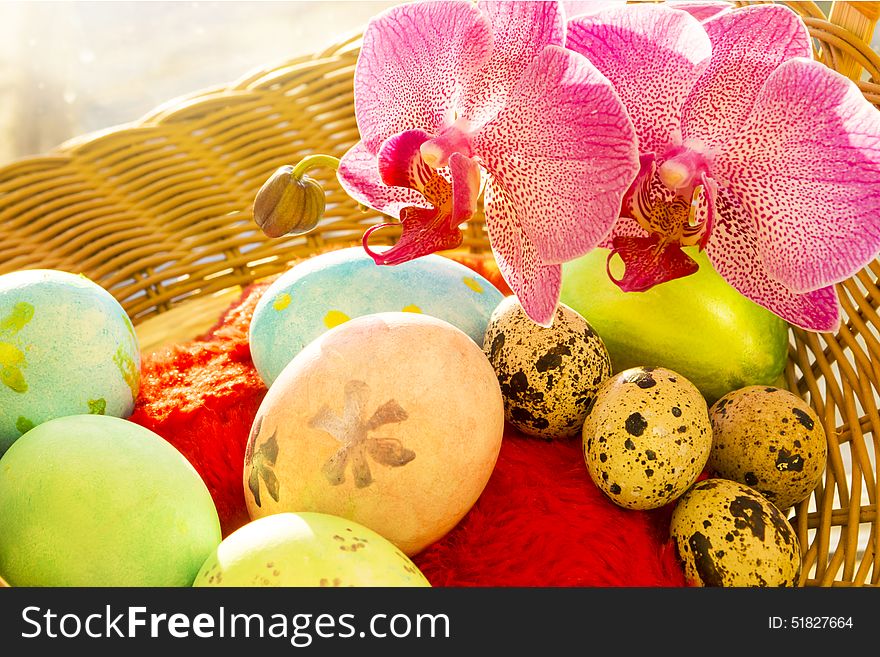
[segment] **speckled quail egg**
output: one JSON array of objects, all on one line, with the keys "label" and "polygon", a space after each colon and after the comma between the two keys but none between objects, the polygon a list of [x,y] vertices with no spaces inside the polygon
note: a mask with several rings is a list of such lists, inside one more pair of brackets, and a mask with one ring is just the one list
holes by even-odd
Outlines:
[{"label": "speckled quail egg", "polygon": [[671,517],[670,530],[689,583],[696,586],[755,587],[789,587],[798,585],[801,569],[801,559],[799,543],[793,529],[779,510],[757,491],[738,482],[721,478],[709,478],[696,483],[679,499]]},{"label": "speckled quail egg", "polygon": [[585,461],[592,480],[617,505],[632,509],[653,509],[664,505],[681,496],[702,472],[710,453],[712,437],[706,402],[698,390],[690,381],[673,371],[664,368],[638,367],[625,370],[605,380],[598,390],[595,403],[584,423],[582,433]]},{"label": "speckled quail egg", "polygon": [[551,327],[547,328],[534,323],[526,314],[514,295],[503,299],[491,315],[485,335],[483,349],[494,368],[502,391],[506,420],[525,434],[548,439],[571,438],[579,433],[599,386],[611,373],[610,357],[601,338],[581,315],[563,304],[558,305]]},{"label": "speckled quail egg", "polygon": [[780,509],[785,510],[808,497],[822,478],[827,458],[827,444],[825,431],[815,411],[801,398],[788,391],[774,387],[750,386],[729,393],[718,400],[710,409],[714,437],[708,465],[718,476],[743,483],[757,490]]}]

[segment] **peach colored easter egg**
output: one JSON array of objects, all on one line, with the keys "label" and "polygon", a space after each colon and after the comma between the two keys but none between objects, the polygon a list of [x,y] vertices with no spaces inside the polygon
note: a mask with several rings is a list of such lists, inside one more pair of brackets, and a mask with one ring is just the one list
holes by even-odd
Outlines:
[{"label": "peach colored easter egg", "polygon": [[471,508],[487,484],[500,450],[504,424],[503,400],[495,372],[481,349],[467,334],[447,322],[425,315],[391,312],[360,316],[331,330],[309,343],[284,369],[272,385],[258,410],[248,443],[244,471],[245,494],[251,519],[281,512],[315,512],[335,515],[358,522],[387,538],[409,556],[415,554],[449,532]]}]

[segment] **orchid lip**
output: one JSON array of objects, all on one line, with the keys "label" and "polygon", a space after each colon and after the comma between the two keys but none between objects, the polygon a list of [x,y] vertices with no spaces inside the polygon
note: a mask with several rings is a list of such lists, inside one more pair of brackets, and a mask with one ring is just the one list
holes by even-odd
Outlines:
[{"label": "orchid lip", "polygon": [[375,225],[367,229],[362,236],[362,245],[365,251],[374,261],[378,265],[394,265],[403,263],[412,258],[405,253],[392,247],[382,253],[378,253],[370,248],[369,243],[369,238],[374,232],[387,227],[398,226],[399,224],[392,222],[389,222]]}]

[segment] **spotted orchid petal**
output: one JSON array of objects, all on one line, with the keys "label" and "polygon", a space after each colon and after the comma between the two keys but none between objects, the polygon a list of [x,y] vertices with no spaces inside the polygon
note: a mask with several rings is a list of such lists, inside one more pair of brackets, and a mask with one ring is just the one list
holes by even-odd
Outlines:
[{"label": "spotted orchid petal", "polygon": [[373,208],[377,211],[397,218],[403,208],[412,206],[426,208],[431,207],[422,194],[411,188],[389,186],[382,181],[378,165],[378,157],[367,148],[364,143],[359,141],[342,156],[337,172],[337,177],[343,190],[351,197],[362,205]]},{"label": "spotted orchid petal", "polygon": [[556,2],[534,1],[525,0],[516,2],[480,0],[478,6],[491,25],[493,36],[493,45],[491,57],[470,80],[465,92],[463,116],[475,128],[484,124],[498,113],[507,101],[508,95],[533,59],[548,45],[563,45],[565,37],[565,23],[561,7]]},{"label": "spotted orchid petal", "polygon": [[685,141],[698,144],[705,149],[721,145],[737,132],[746,120],[766,81],[781,63],[796,57],[811,57],[812,49],[809,35],[803,22],[793,11],[782,5],[755,5],[724,12],[702,24],[711,40],[712,56],[708,67],[697,82],[682,109],[682,136]]},{"label": "spotted orchid petal", "polygon": [[554,46],[548,46],[532,63],[511,94],[504,109],[472,138],[474,152],[493,179],[505,191],[506,207],[544,264],[558,264],[582,255],[592,249],[608,234],[619,212],[623,194],[638,170],[635,136],[625,111],[609,82],[582,55]]},{"label": "spotted orchid petal", "polygon": [[356,119],[361,137],[367,149],[374,154],[389,136],[411,129],[421,129],[433,134],[452,121],[455,113],[461,113],[461,101],[464,87],[490,57],[492,50],[492,37],[490,25],[478,8],[469,2],[430,1],[395,6],[371,20],[365,32],[354,78]]},{"label": "spotted orchid petal", "polygon": [[425,163],[421,155],[421,147],[431,136],[421,130],[410,130],[391,137],[383,143],[378,155],[378,169],[384,183],[395,188],[408,188],[418,191],[432,207],[428,208],[414,206],[402,208],[399,215],[402,234],[394,246],[381,252],[373,251],[369,246],[369,238],[377,231],[398,224],[388,223],[373,226],[363,235],[363,247],[378,264],[387,265],[397,264],[438,251],[456,248],[461,244],[462,235],[458,226],[473,215],[480,190],[481,177],[479,167],[473,160],[454,152],[449,159],[448,172],[451,182],[445,176]]},{"label": "spotted orchid petal", "polygon": [[711,52],[709,39],[698,21],[687,13],[656,5],[631,5],[572,20],[568,25],[567,47],[585,55],[614,85],[629,113],[638,135],[640,152],[661,155],[669,148],[681,143],[680,120],[682,105],[693,86],[708,64]]},{"label": "spotted orchid petal", "polygon": [[545,327],[551,326],[559,297],[561,285],[561,265],[556,264],[548,265],[543,263],[535,246],[516,220],[517,205],[502,184],[490,179],[486,186],[484,197],[487,232],[496,262],[503,277],[513,291],[526,314],[536,323]]},{"label": "spotted orchid petal", "polygon": [[671,8],[685,11],[693,16],[698,20],[702,22],[713,18],[721,13],[732,10],[735,6],[729,2],[718,1],[714,2],[673,1],[665,3]]},{"label": "spotted orchid petal", "polygon": [[793,293],[769,275],[762,265],[759,250],[760,241],[755,232],[752,219],[732,192],[722,188],[718,192],[715,203],[716,220],[711,239],[706,250],[709,258],[717,272],[731,285],[745,296],[794,325],[810,331],[836,331],[840,322],[840,308],[835,288],[828,286],[803,294]]},{"label": "spotted orchid petal", "polygon": [[767,80],[742,130],[716,158],[715,168],[720,181],[737,194],[755,227],[758,254],[769,275],[794,292],[804,293],[847,279],[876,257],[880,249],[880,113],[865,99],[853,82],[813,60],[795,59],[782,64]]},{"label": "spotted orchid petal", "polygon": [[612,249],[614,239],[618,237],[643,237],[648,234],[641,226],[636,219],[625,215],[621,215],[608,236],[600,242],[599,247],[607,249]]}]

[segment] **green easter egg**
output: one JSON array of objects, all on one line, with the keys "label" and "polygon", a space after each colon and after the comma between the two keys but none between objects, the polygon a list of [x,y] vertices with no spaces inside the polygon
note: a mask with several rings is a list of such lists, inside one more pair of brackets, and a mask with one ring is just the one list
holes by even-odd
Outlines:
[{"label": "green easter egg", "polygon": [[0,459],[0,574],[13,586],[190,586],[203,562],[222,540],[218,515],[209,491],[195,469],[174,447],[152,431],[124,419],[100,415],[76,415],[46,421],[16,441]]},{"label": "green easter egg", "polygon": [[782,385],[788,350],[788,324],[777,316],[743,296],[726,282],[712,267],[705,253],[692,248],[685,249],[701,266],[695,274],[658,285],[645,292],[622,292],[608,276],[606,267],[609,250],[596,248],[587,255],[564,264],[562,270],[561,301],[582,315],[602,338],[611,356],[614,373],[638,366],[662,366],[678,372],[694,383],[710,404],[730,391],[751,385]]},{"label": "green easter egg", "polygon": [[430,583],[408,557],[388,540],[362,525],[334,515],[310,512],[293,513],[284,512],[255,519],[229,535],[205,561],[194,582],[195,587],[225,586],[236,587],[270,586],[304,587],[337,586],[428,587]]}]

